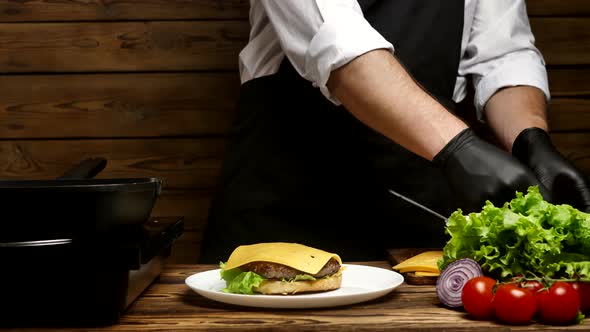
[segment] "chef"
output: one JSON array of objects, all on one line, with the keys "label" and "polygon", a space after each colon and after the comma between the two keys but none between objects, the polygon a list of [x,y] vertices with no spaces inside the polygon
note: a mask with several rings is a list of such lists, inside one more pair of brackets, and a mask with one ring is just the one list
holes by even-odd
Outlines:
[{"label": "chef", "polygon": [[[590,191],[587,178],[555,149],[548,134],[546,112],[549,93],[544,59],[534,44],[524,0],[251,0],[249,42],[239,55],[242,86],[238,112],[218,189],[212,203],[201,256],[202,262],[219,262],[240,244],[273,241],[297,242],[339,253],[346,260],[383,259],[384,248],[442,246],[446,241],[443,222],[388,193],[390,188],[447,216],[459,207],[466,212],[480,210],[487,199],[499,205],[532,185],[539,186],[545,199],[590,211]],[[454,114],[455,104],[466,98],[468,81],[475,88],[474,104],[479,120],[488,124],[502,146],[492,145],[477,137],[464,121]]]}]

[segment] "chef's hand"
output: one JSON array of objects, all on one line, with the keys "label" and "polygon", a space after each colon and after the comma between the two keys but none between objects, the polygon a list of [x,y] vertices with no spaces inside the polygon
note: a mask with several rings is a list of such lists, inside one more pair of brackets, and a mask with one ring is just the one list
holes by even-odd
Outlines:
[{"label": "chef's hand", "polygon": [[456,136],[434,157],[433,162],[442,169],[458,199],[459,207],[465,212],[480,211],[488,199],[497,206],[501,206],[506,202],[514,198],[516,191],[526,192],[529,186],[538,185],[541,192],[546,199],[548,194],[546,189],[539,183],[533,172],[511,155],[477,137],[472,130],[468,128],[462,131]]},{"label": "chef's hand", "polygon": [[554,147],[548,134],[545,130],[538,128],[529,128],[522,131],[517,137],[514,142],[512,150],[513,155],[526,165],[531,168],[540,181],[550,192],[555,203],[566,203],[586,212],[590,212],[590,186],[587,178]]}]

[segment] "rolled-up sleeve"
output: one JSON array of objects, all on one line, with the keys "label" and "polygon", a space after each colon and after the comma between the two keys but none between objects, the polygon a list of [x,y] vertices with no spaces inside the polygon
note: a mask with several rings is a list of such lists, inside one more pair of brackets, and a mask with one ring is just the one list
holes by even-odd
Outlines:
[{"label": "rolled-up sleeve", "polygon": [[300,75],[310,81],[321,90],[324,95],[334,103],[340,103],[330,93],[326,85],[332,71],[346,64],[358,56],[375,49],[388,49],[393,53],[393,45],[380,35],[365,19],[356,0],[261,0],[265,10],[280,42],[283,51]]},{"label": "rolled-up sleeve", "polygon": [[524,85],[536,87],[542,90],[549,101],[550,96],[544,59],[534,44],[535,40],[530,27],[524,0],[496,0],[492,1],[480,0],[477,4],[473,23],[465,52],[460,64],[459,74],[463,76],[472,75],[475,89],[475,104],[479,119],[483,120],[484,116],[483,112],[487,101],[500,89],[506,87]]}]

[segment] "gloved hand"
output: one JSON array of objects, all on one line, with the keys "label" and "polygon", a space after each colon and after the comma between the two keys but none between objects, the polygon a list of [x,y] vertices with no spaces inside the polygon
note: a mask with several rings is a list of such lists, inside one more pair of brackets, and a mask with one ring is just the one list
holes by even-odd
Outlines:
[{"label": "gloved hand", "polygon": [[486,200],[490,200],[495,206],[500,206],[515,197],[515,191],[526,192],[529,186],[537,184],[543,197],[547,198],[548,192],[538,181],[533,172],[511,155],[477,137],[469,127],[458,134],[435,156],[433,162],[441,168],[446,176],[452,189],[456,195],[461,209],[465,212],[480,211]]},{"label": "gloved hand", "polygon": [[583,211],[590,212],[590,186],[587,178],[554,147],[547,132],[539,128],[529,128],[522,131],[515,140],[512,150],[512,154],[522,162],[533,170],[539,180],[551,193],[553,197],[553,202],[569,204]]}]

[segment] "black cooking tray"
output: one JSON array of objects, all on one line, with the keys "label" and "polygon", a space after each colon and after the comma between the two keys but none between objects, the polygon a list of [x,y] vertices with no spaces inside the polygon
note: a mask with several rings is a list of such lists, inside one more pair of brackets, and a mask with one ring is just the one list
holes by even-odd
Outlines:
[{"label": "black cooking tray", "polygon": [[72,238],[82,236],[100,236],[123,228],[140,224],[148,219],[161,190],[161,180],[154,178],[135,178],[97,179],[89,178],[99,173],[106,165],[106,160],[102,158],[93,158],[82,162],[59,178],[54,180],[16,180],[0,181],[0,242],[21,241],[31,241],[62,238]]},{"label": "black cooking tray", "polygon": [[2,265],[0,276],[0,293],[5,305],[0,316],[0,330],[9,327],[19,328],[52,327],[89,327],[114,324],[119,320],[120,315],[160,273],[165,259],[171,254],[172,245],[184,231],[184,221],[182,217],[163,217],[146,220],[127,235],[123,233],[108,241],[93,241],[70,239],[61,239],[5,243],[0,242],[0,261]]}]

